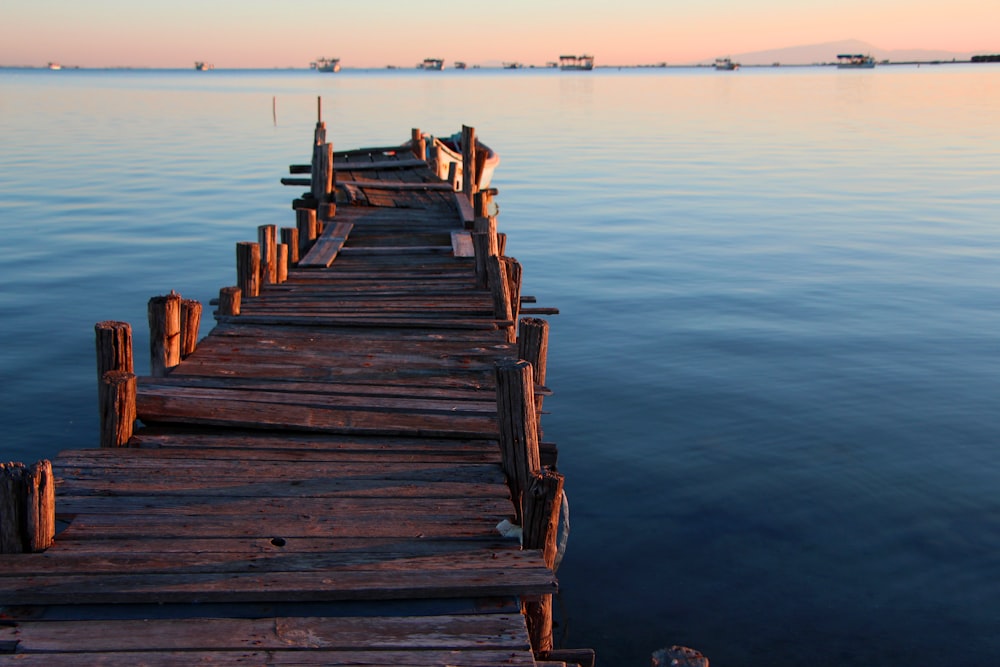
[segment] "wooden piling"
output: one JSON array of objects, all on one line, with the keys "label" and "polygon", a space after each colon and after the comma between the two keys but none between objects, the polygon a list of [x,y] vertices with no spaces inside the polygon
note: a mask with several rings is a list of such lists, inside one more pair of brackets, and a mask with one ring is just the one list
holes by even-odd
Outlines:
[{"label": "wooden piling", "polygon": [[260,261],[261,281],[263,285],[270,284],[275,284],[277,281],[277,260],[276,255],[277,233],[277,226],[272,224],[258,226],[258,241],[260,248]]},{"label": "wooden piling", "polygon": [[42,552],[53,543],[55,532],[55,486],[51,463],[46,459],[26,467],[20,463],[0,463],[0,554]]},{"label": "wooden piling", "polygon": [[522,360],[506,360],[497,363],[495,369],[497,384],[497,405],[502,465],[510,487],[515,511],[515,523],[521,524],[523,516],[523,495],[531,479],[540,469],[539,445],[535,425],[534,387],[533,372],[529,363]]},{"label": "wooden piling", "polygon": [[311,193],[317,204],[317,219],[324,221],[331,219],[335,213],[336,206],[332,199],[335,178],[333,162],[333,146],[330,142],[316,145],[314,152],[311,175]]},{"label": "wooden piling", "polygon": [[422,160],[426,159],[426,141],[418,128],[413,128],[411,131],[411,145],[412,151],[415,157]]},{"label": "wooden piling", "polygon": [[487,258],[500,255],[496,230],[496,220],[492,217],[476,217],[473,224],[472,238],[475,252],[476,272],[476,282],[478,287],[482,288],[488,286]]},{"label": "wooden piling", "polygon": [[134,372],[132,341],[132,331],[129,323],[117,321],[105,321],[95,324],[95,330],[98,380],[102,377],[105,372],[115,370],[130,372]]},{"label": "wooden piling", "polygon": [[[493,298],[494,314],[497,320],[508,321],[513,320],[513,308],[511,302],[506,263],[498,256],[487,257],[486,266],[489,290]],[[516,341],[516,328],[513,324],[506,327],[507,342],[512,343]]]},{"label": "wooden piling", "polygon": [[297,227],[282,227],[280,231],[280,241],[288,247],[287,268],[290,268],[298,263],[300,256],[299,235],[299,231]]},{"label": "wooden piling", "polygon": [[236,248],[237,284],[244,297],[258,297],[260,290],[260,247],[257,243],[249,242],[238,242]]},{"label": "wooden piling", "polygon": [[220,289],[218,309],[218,314],[225,316],[235,316],[240,314],[241,308],[241,300],[242,292],[240,288],[235,286],[228,286]]},{"label": "wooden piling", "polygon": [[148,301],[148,317],[150,333],[151,375],[155,377],[164,377],[168,370],[178,365],[181,359],[181,296],[172,291],[169,295],[153,297]]},{"label": "wooden piling", "polygon": [[289,265],[289,246],[284,243],[276,244],[276,253],[275,257],[276,263],[276,283],[280,284],[287,281]]},{"label": "wooden piling", "polygon": [[111,448],[127,446],[134,433],[137,405],[137,380],[135,374],[123,371],[108,371],[102,377],[99,387],[100,413],[101,417],[99,438],[101,447]]},{"label": "wooden piling", "polygon": [[203,308],[201,303],[193,299],[182,299],[181,303],[180,348],[180,356],[182,360],[194,352],[197,346],[202,312]]},{"label": "wooden piling", "polygon": [[476,162],[475,129],[471,127],[463,125],[461,133],[462,161],[463,174],[462,178],[463,194],[472,202],[474,193],[476,192]]},{"label": "wooden piling", "polygon": [[[558,529],[564,482],[563,474],[548,470],[541,470],[533,475],[523,497],[524,505],[524,519],[522,527],[523,548],[528,549],[541,549],[546,566],[554,569],[558,550]],[[552,595],[525,598],[524,610],[533,650],[536,654],[545,654],[554,648],[553,634]]]},{"label": "wooden piling", "polygon": [[522,276],[522,265],[515,259],[510,257],[502,256],[501,258],[504,264],[507,282],[506,283],[511,310],[511,319],[517,321],[519,317]]},{"label": "wooden piling", "polygon": [[296,222],[298,233],[299,255],[304,256],[309,250],[318,235],[316,210],[308,208],[299,208],[294,210],[296,211]]}]

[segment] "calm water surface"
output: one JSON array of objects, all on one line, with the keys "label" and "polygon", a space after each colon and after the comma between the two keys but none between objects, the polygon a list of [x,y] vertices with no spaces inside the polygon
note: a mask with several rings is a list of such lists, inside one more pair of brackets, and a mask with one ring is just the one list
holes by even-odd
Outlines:
[{"label": "calm water surface", "polygon": [[[28,461],[97,442],[93,323],[108,318],[133,322],[137,351],[145,350],[145,302],[172,289],[205,303],[235,279],[234,243],[255,238],[257,224],[293,225],[290,201],[299,191],[278,185],[289,164],[307,162],[317,96],[337,148],[402,142],[413,127],[448,135],[468,123],[499,152],[500,226],[510,234],[508,252],[525,264],[525,292],[562,311],[552,322],[546,439],[558,442],[571,505],[572,536],[560,573],[558,641],[594,648],[602,665],[647,665],[651,650],[678,642],[701,649],[715,666],[985,664],[1000,663],[1000,253],[1000,67],[954,65],[848,72],[825,68],[713,70],[358,72],[323,77],[311,72],[0,71],[0,225],[4,238],[0,272],[1,458]],[[148,359],[138,353],[138,373],[148,372]]]}]

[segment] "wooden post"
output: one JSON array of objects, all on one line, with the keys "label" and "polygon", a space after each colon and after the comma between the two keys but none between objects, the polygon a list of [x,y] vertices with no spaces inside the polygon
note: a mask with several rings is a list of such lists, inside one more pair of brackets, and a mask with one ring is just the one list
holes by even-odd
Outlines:
[{"label": "wooden post", "polygon": [[506,270],[508,297],[511,307],[511,311],[512,319],[517,321],[519,317],[520,305],[520,299],[522,279],[522,267],[516,259],[504,256],[500,256],[503,262]]},{"label": "wooden post", "polygon": [[496,217],[491,212],[493,198],[498,192],[496,188],[486,188],[475,193],[473,202],[474,216],[478,218]]},{"label": "wooden post", "polygon": [[24,466],[20,463],[0,463],[0,554],[24,553],[25,531],[23,527],[25,510],[24,506],[25,500],[23,489]]},{"label": "wooden post", "polygon": [[236,247],[237,279],[237,284],[243,295],[249,298],[259,296],[260,288],[260,247],[257,243],[249,242],[238,242]]},{"label": "wooden post", "polygon": [[100,447],[113,448],[127,446],[133,434],[136,417],[136,402],[137,382],[135,374],[123,371],[107,371],[102,377],[99,387],[99,397],[101,405]]},{"label": "wooden post", "polygon": [[471,203],[476,190],[476,159],[475,130],[474,128],[463,125],[461,135],[463,183],[463,192]]},{"label": "wooden post", "polygon": [[55,486],[51,463],[47,460],[42,460],[26,468],[22,463],[0,463],[0,553],[26,553],[43,551],[53,544],[55,533]]},{"label": "wooden post", "polygon": [[289,251],[289,247],[286,243],[281,243],[276,245],[276,282],[280,284],[287,281],[289,259],[288,261]]},{"label": "wooden post", "polygon": [[322,98],[318,96],[317,99],[317,121],[314,133],[314,145],[318,145],[326,142],[326,126],[322,119]]},{"label": "wooden post", "polygon": [[308,252],[318,235],[316,210],[307,208],[295,209],[296,213],[296,223],[298,231],[299,252],[300,256],[304,256]]},{"label": "wooden post", "polygon": [[273,284],[277,282],[277,260],[276,255],[277,233],[277,229],[276,225],[271,224],[258,226],[258,242],[260,246],[260,258],[261,280],[262,284]]},{"label": "wooden post", "polygon": [[539,445],[535,426],[534,382],[531,366],[527,361],[504,360],[497,363],[495,370],[497,383],[497,406],[502,464],[511,492],[515,514],[515,523],[521,525],[524,514],[522,497],[529,487],[529,482],[540,469]]},{"label": "wooden post", "polygon": [[491,217],[476,217],[473,224],[472,238],[475,251],[476,273],[476,283],[478,287],[485,288],[488,284],[487,258],[499,255],[496,230],[496,219]]},{"label": "wooden post", "polygon": [[131,325],[127,322],[113,321],[104,321],[95,324],[95,330],[97,361],[97,371],[99,381],[105,372],[115,370],[134,372]]},{"label": "wooden post", "polygon": [[167,371],[180,363],[181,313],[181,296],[172,291],[169,295],[153,297],[148,302],[148,318],[150,330],[151,374],[154,377],[164,377]]},{"label": "wooden post", "polygon": [[287,265],[289,269],[298,263],[300,258],[299,231],[297,227],[282,227],[280,231],[280,239],[282,243],[288,246],[288,260]]},{"label": "wooden post", "polygon": [[[518,346],[518,358],[528,361],[532,365],[533,371],[533,379],[536,387],[543,387],[546,381],[549,326],[548,321],[538,318],[520,318],[517,342]],[[541,418],[544,396],[536,392],[535,400],[537,433],[540,442],[544,436],[541,426]]]},{"label": "wooden post", "polygon": [[183,299],[181,302],[181,323],[180,358],[184,359],[194,352],[197,346],[202,312],[203,308],[201,303],[193,299]]},{"label": "wooden post", "polygon": [[330,142],[316,145],[314,151],[311,175],[311,192],[317,203],[317,218],[323,221],[331,219],[335,214],[336,206],[332,199],[335,180],[333,161],[333,146]]},{"label": "wooden post", "polygon": [[[489,288],[493,299],[495,316],[497,320],[511,322],[513,318],[513,310],[511,302],[507,276],[506,264],[500,257],[492,256],[487,258],[486,264]],[[516,340],[516,325],[512,323],[506,326],[507,342],[512,343]]]},{"label": "wooden post", "polygon": [[239,316],[241,308],[241,299],[242,293],[239,287],[233,286],[220,288],[218,314],[226,316]]},{"label": "wooden post", "polygon": [[[524,494],[524,522],[522,526],[523,549],[540,549],[546,566],[554,570],[558,547],[557,542],[559,518],[562,501],[564,478],[560,473],[542,469],[533,475]],[[524,610],[533,652],[544,655],[554,648],[552,629],[552,595],[543,595],[535,598],[525,598]]]},{"label": "wooden post", "polygon": [[460,190],[459,183],[458,170],[458,166],[456,162],[450,162],[449,165],[447,180],[451,185],[453,190],[458,191]]},{"label": "wooden post", "polygon": [[418,128],[413,128],[411,131],[411,149],[415,157],[422,160],[426,160],[426,141]]}]

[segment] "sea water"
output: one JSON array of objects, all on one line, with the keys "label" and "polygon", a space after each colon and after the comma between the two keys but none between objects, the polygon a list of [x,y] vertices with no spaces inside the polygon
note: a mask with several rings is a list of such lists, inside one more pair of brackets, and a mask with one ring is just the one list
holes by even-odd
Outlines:
[{"label": "sea water", "polygon": [[290,201],[302,190],[279,185],[290,164],[308,162],[313,126],[321,113],[336,148],[402,143],[414,127],[443,136],[470,124],[502,157],[497,174],[499,225],[525,270],[524,292],[561,311],[552,320],[544,439],[558,443],[570,506],[570,537],[556,602],[556,643],[597,649],[599,665],[646,665],[654,649],[680,643],[702,650],[714,665],[812,665],[993,664],[1000,661],[1000,230],[1000,66],[950,65],[840,71],[827,67],[713,69],[349,71],[330,76],[306,71],[0,70],[0,378],[1,459],[31,461],[98,441],[93,323],[113,318],[134,324],[137,373],[148,373],[146,302],[171,290],[206,303],[235,279],[235,242],[255,239],[258,224],[294,225]]}]

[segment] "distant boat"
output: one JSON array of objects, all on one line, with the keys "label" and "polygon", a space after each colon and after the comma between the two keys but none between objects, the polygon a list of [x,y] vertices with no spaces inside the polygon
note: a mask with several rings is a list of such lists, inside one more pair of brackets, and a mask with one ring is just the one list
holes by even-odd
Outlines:
[{"label": "distant boat", "polygon": [[859,54],[839,54],[837,57],[838,61],[837,68],[842,69],[855,69],[862,68],[869,69],[875,67],[875,61],[873,57],[869,55]]},{"label": "distant boat", "polygon": [[444,69],[444,59],[426,58],[422,63],[417,66],[418,69],[440,71]]},{"label": "distant boat", "polygon": [[455,70],[456,69],[461,69],[463,70],[467,68],[467,66],[465,62],[460,61],[456,61],[454,65]]},{"label": "distant boat", "polygon": [[196,70],[199,71],[214,70],[214,65],[199,61],[196,61],[194,65]]},{"label": "distant boat", "polygon": [[62,68],[60,64],[58,63],[53,62],[49,62],[46,67],[51,70],[61,70]]},{"label": "distant boat", "polygon": [[559,65],[560,69],[565,70],[584,70],[588,71],[594,69],[594,56],[590,55],[561,55]]},{"label": "distant boat", "polygon": [[310,63],[310,67],[320,72],[335,73],[340,71],[340,58],[318,58],[315,62]]},{"label": "distant boat", "polygon": [[725,71],[734,71],[740,68],[739,63],[735,63],[729,58],[717,58],[714,65],[716,70]]},{"label": "distant boat", "polygon": [[523,64],[516,62],[503,62],[503,69],[519,69],[523,68]]}]

